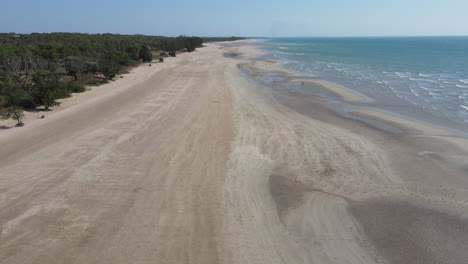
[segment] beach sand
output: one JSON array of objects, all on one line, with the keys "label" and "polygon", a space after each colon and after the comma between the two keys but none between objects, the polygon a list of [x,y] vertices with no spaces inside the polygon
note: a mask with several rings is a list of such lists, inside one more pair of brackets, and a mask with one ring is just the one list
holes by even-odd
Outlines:
[{"label": "beach sand", "polygon": [[[394,134],[380,131],[359,121],[341,117],[330,111],[316,99],[262,87],[245,74],[265,73],[284,74],[298,80],[305,76],[282,69],[279,62],[263,60],[243,60],[262,54],[243,40],[229,43],[208,44],[197,52],[182,54],[163,63],[140,67],[116,81],[64,100],[59,108],[47,113],[45,120],[29,114],[24,128],[0,129],[0,263],[323,263],[462,263],[468,256],[467,214],[468,184],[463,176],[463,161],[466,156],[463,140],[452,132],[431,130],[415,122],[367,112],[353,113],[401,127],[403,134]],[[359,95],[318,83],[347,100],[362,100]]]},{"label": "beach sand", "polygon": [[327,89],[341,96],[344,100],[351,101],[356,101],[358,102],[367,100],[362,96],[356,93],[352,92],[333,84],[326,82],[318,80],[302,79],[297,79],[293,81],[305,83],[310,83],[325,89]]}]

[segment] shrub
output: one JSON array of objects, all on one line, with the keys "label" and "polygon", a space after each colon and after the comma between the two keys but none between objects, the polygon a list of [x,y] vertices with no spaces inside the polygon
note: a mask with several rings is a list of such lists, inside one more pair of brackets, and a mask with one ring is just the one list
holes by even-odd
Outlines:
[{"label": "shrub", "polygon": [[103,57],[104,60],[110,60],[115,62],[119,64],[119,65],[128,66],[132,65],[135,63],[134,62],[127,53],[115,50],[113,50],[105,53],[105,54]]},{"label": "shrub", "polygon": [[85,68],[85,72],[89,73],[93,73],[94,74],[98,72],[99,70],[99,66],[97,62],[93,61],[88,61],[86,64]]},{"label": "shrub", "polygon": [[82,59],[78,57],[75,57],[71,56],[66,58],[63,60],[64,67],[68,75],[73,76],[76,82],[77,78],[78,80],[78,76],[77,74],[83,71],[85,67],[85,65]]},{"label": "shrub", "polygon": [[132,60],[137,61],[141,58],[139,56],[140,52],[140,47],[136,44],[132,44],[126,48],[126,52]]},{"label": "shrub", "polygon": [[140,50],[140,58],[141,58],[143,62],[151,62],[152,60],[152,53],[150,47],[146,45],[144,45]]},{"label": "shrub", "polygon": [[[51,97],[55,99],[67,98],[71,96],[71,92],[65,87],[60,86],[59,88],[54,91]],[[60,103],[58,102],[54,102],[54,105],[60,105]]]},{"label": "shrub", "polygon": [[19,106],[26,109],[29,108],[34,108],[36,105],[32,96],[20,87],[16,85],[12,84],[8,85],[3,88],[3,100],[2,105],[6,107],[13,106]]},{"label": "shrub", "polygon": [[11,106],[6,108],[0,109],[0,119],[4,120],[9,119],[13,119],[17,121],[17,126],[22,126],[24,125],[22,121],[24,117],[23,109],[19,107],[15,106]]},{"label": "shrub", "polygon": [[55,100],[57,99],[69,95],[66,90],[61,89],[60,85],[56,76],[51,72],[43,70],[38,72],[34,74],[33,79],[34,84],[33,89],[34,87],[33,93],[33,97],[37,105],[44,105],[47,111],[49,107],[61,104]]},{"label": "shrub", "polygon": [[104,59],[99,61],[99,66],[100,70],[107,79],[112,79],[117,74],[120,69],[120,66],[115,61],[107,59]]},{"label": "shrub", "polygon": [[69,82],[64,85],[66,90],[72,93],[80,93],[86,91],[86,89],[84,85],[74,82]]}]

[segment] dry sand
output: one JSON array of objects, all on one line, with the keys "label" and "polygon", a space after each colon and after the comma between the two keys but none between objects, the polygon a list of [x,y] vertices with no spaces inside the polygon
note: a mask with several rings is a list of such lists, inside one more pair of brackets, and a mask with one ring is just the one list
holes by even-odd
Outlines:
[{"label": "dry sand", "polygon": [[260,55],[253,47],[234,42],[227,44],[210,44],[196,52],[181,55],[162,64],[137,68],[122,79],[64,101],[60,109],[47,113],[45,120],[30,116],[25,127],[0,130],[0,263],[341,263],[459,263],[468,257],[465,246],[468,242],[466,214],[467,184],[461,180],[444,179],[447,185],[436,185],[429,179],[416,184],[396,166],[386,145],[346,127],[307,116],[276,102],[269,93],[241,75],[239,65],[260,71],[281,71],[278,63],[267,61],[246,61],[241,59]]}]

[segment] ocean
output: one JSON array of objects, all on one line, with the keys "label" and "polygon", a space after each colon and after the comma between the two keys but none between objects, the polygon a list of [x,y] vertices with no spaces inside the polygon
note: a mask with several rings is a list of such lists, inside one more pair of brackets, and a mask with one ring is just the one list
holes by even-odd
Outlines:
[{"label": "ocean", "polygon": [[327,81],[368,96],[372,100],[358,106],[377,108],[406,116],[438,125],[468,132],[468,37],[376,37],[374,38],[278,38],[267,40],[257,43],[266,54],[263,58],[280,60],[284,62],[284,67],[294,71],[304,73],[315,79]]}]

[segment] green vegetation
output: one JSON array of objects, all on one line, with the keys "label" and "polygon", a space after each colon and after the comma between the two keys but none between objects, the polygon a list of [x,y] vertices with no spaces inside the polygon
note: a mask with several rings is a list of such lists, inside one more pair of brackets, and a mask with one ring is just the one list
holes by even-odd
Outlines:
[{"label": "green vegetation", "polygon": [[17,121],[17,126],[23,126],[23,124],[22,119],[24,118],[24,114],[22,109],[18,107],[8,107],[0,109],[0,120],[13,119]]},{"label": "green vegetation", "polygon": [[153,52],[157,52],[159,58],[166,56],[176,56],[177,52],[184,51],[191,52],[202,46],[203,40],[197,37],[180,36],[175,38],[156,36],[104,34],[57,33],[43,34],[36,33],[30,34],[1,33],[0,38],[0,119],[15,119],[21,126],[24,109],[34,109],[42,106],[47,110],[51,107],[59,104],[56,99],[69,97],[73,93],[85,91],[85,85],[97,85],[108,81],[127,68],[136,65],[141,62],[151,62],[153,58]]}]

